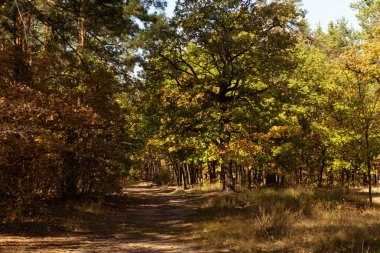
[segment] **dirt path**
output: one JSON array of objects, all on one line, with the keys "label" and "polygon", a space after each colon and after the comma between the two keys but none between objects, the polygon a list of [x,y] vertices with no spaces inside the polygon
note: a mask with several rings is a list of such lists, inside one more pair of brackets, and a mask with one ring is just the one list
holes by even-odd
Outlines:
[{"label": "dirt path", "polygon": [[119,201],[107,202],[101,206],[85,204],[74,207],[74,215],[58,211],[51,220],[18,224],[13,224],[11,228],[4,225],[0,226],[0,252],[137,252],[203,252],[200,244],[189,237],[192,225],[189,219],[199,206],[211,196],[206,194],[199,195],[195,194],[178,195],[172,194],[173,188],[152,187],[145,183],[126,189],[126,198]]}]

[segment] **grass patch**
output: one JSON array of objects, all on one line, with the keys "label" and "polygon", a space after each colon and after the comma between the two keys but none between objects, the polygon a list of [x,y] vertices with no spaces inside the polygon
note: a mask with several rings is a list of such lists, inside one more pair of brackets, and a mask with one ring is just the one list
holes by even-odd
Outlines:
[{"label": "grass patch", "polygon": [[207,183],[208,184],[202,185],[204,186],[196,185],[191,186],[191,188],[185,190],[182,188],[178,188],[172,192],[172,195],[179,195],[198,194],[202,194],[216,192],[220,192],[221,190],[222,189],[220,184],[219,183],[215,183],[211,184]]},{"label": "grass patch", "polygon": [[218,196],[210,200],[199,212],[194,236],[203,241],[205,247],[216,251],[228,249],[233,252],[380,252],[380,208],[369,208],[366,204],[365,197],[354,193],[350,193],[345,190],[319,190],[303,188],[296,189],[261,189],[250,192],[244,192]]}]

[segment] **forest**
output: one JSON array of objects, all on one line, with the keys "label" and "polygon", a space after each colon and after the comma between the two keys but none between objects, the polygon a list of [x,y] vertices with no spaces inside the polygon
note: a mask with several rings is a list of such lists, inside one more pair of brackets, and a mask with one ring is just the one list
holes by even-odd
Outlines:
[{"label": "forest", "polygon": [[[0,218],[4,224],[13,222],[41,204],[51,201],[68,201],[121,194],[126,186],[144,180],[159,186],[165,185],[176,186],[179,193],[218,185],[218,194],[228,194],[217,197],[211,205],[237,205],[241,202],[269,204],[263,200],[279,198],[283,201],[299,201],[299,192],[287,200],[282,197],[287,191],[304,188],[307,203],[315,201],[310,192],[362,190],[366,195],[356,205],[376,212],[375,189],[379,186],[380,168],[380,0],[359,0],[351,6],[356,12],[361,29],[353,29],[344,18],[331,22],[326,30],[321,27],[311,28],[307,21],[307,11],[302,8],[301,0],[177,0],[173,17],[168,18],[164,12],[167,2],[159,0],[0,0]],[[318,252],[377,252],[380,248],[380,238],[376,237],[376,244],[364,240],[351,248],[323,248]],[[241,199],[241,191],[252,199]],[[237,251],[257,252],[252,248]]]}]

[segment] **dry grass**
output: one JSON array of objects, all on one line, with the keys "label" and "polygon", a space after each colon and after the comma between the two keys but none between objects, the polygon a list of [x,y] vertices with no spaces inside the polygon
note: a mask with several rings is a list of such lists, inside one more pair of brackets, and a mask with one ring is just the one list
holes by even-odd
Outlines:
[{"label": "dry grass", "polygon": [[[18,244],[14,244],[15,250],[30,243],[32,247],[43,247],[47,240],[54,245],[56,238],[67,238],[67,243],[58,243],[55,247],[64,250],[71,246],[73,239],[80,241],[87,237],[96,242],[100,238],[109,238],[98,242],[99,252],[107,251],[110,245],[118,247],[122,253],[129,247],[137,247],[142,252],[151,252],[155,251],[166,252],[174,247],[177,252],[188,252],[192,250],[202,252],[380,252],[380,211],[379,207],[369,208],[366,203],[366,195],[360,192],[349,193],[339,190],[289,189],[276,190],[266,189],[230,194],[220,192],[219,184],[203,188],[194,188],[186,191],[178,190],[172,193],[173,187],[151,187],[150,185],[130,187],[126,196],[110,196],[106,198],[83,199],[77,201],[55,202],[41,205],[34,213],[22,220],[0,225],[0,246],[18,238]],[[83,250],[86,245],[77,244],[78,252],[88,252]],[[38,238],[45,238],[43,243]],[[122,236],[115,239],[114,235]],[[205,202],[199,211],[199,206]]]},{"label": "dry grass", "polygon": [[189,187],[189,189],[185,190],[183,188],[179,188],[175,189],[172,193],[174,195],[178,195],[195,194],[212,193],[217,192],[221,192],[222,188],[222,187],[220,183],[215,183],[211,184],[207,182],[207,184],[202,185],[204,186],[196,185]]},{"label": "dry grass", "polygon": [[245,192],[216,197],[209,201],[201,211],[194,236],[203,241],[205,247],[215,250],[227,250],[231,252],[380,252],[380,209],[376,207],[371,208],[367,207],[364,196],[339,190],[288,189],[282,190],[264,189],[251,192]]}]

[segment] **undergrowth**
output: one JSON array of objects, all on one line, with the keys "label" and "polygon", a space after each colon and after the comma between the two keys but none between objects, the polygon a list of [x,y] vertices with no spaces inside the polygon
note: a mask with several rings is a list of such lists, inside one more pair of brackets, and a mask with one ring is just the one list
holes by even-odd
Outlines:
[{"label": "undergrowth", "polygon": [[369,208],[363,196],[341,190],[319,190],[299,188],[297,189],[283,189],[279,190],[265,189],[219,196],[212,199],[203,207],[198,216],[199,221],[194,236],[200,239],[205,243],[205,247],[215,250],[223,250],[227,249],[231,252],[373,252],[380,252],[380,211],[377,207]]}]

